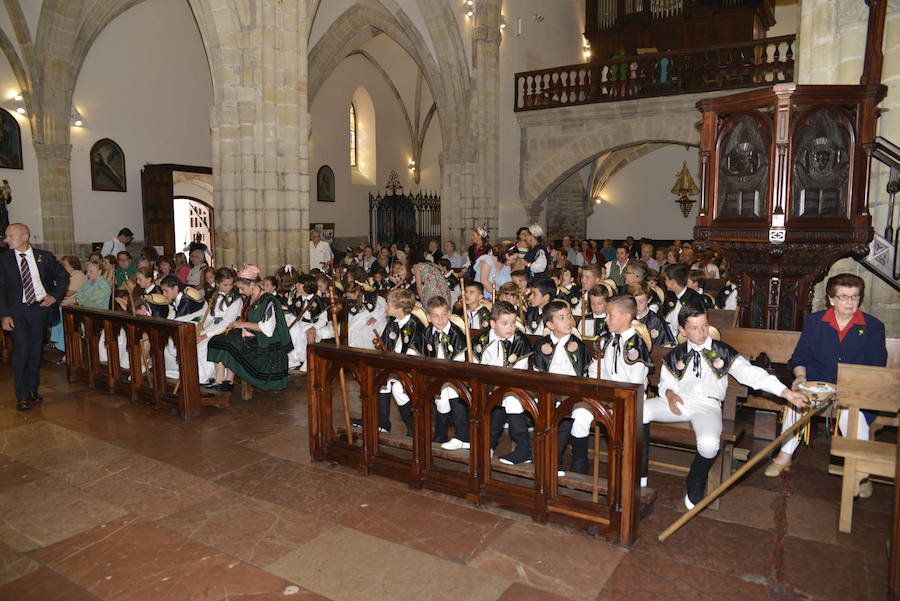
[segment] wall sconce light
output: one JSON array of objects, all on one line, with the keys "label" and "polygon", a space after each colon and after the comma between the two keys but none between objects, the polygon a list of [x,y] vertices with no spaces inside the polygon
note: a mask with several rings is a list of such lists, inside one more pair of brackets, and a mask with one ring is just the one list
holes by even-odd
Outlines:
[{"label": "wall sconce light", "polygon": [[77,108],[73,105],[70,116],[70,122],[72,126],[82,128],[80,127],[84,127],[84,123],[83,118]]},{"label": "wall sconce light", "polygon": [[415,173],[417,170],[417,168],[415,160],[411,160],[409,163],[408,167],[410,171]]},{"label": "wall sconce light", "polygon": [[464,7],[464,12],[465,16],[470,18],[474,16],[475,6],[474,0],[466,0]]},{"label": "wall sconce light", "polygon": [[503,31],[505,30],[507,26],[506,19],[505,15],[501,14],[500,17],[500,30]]},{"label": "wall sconce light", "polygon": [[0,105],[11,112],[15,112],[21,115],[25,115],[26,109],[24,98],[21,92],[17,92]]},{"label": "wall sconce light", "polygon": [[598,195],[598,196],[594,198],[595,203],[598,205],[602,204],[604,200],[603,197]]},{"label": "wall sconce light", "polygon": [[585,39],[583,42],[583,48],[582,50],[585,61],[589,60],[591,56],[591,49],[589,41]]}]

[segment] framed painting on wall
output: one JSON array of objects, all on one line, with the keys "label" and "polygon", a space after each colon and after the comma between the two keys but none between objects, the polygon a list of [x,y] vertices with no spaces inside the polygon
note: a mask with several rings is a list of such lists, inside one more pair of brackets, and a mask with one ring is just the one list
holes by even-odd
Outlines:
[{"label": "framed painting on wall", "polygon": [[322,202],[335,202],[335,179],[333,171],[328,165],[324,165],[317,171],[317,201]]},{"label": "framed painting on wall", "polygon": [[4,109],[0,108],[0,168],[19,169],[23,169],[21,135],[20,127],[14,116]]},{"label": "framed painting on wall", "polygon": [[90,151],[92,191],[107,191],[126,192],[126,170],[124,153],[119,145],[111,139],[105,138],[95,142]]}]

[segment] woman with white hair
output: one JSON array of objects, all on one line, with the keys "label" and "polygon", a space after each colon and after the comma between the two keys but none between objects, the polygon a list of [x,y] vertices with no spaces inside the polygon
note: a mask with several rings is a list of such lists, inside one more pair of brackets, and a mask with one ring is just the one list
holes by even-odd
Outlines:
[{"label": "woman with white hair", "polygon": [[189,259],[190,267],[187,277],[186,283],[191,286],[200,288],[203,285],[202,278],[204,268],[207,267],[206,256],[203,250],[197,249],[191,251]]}]

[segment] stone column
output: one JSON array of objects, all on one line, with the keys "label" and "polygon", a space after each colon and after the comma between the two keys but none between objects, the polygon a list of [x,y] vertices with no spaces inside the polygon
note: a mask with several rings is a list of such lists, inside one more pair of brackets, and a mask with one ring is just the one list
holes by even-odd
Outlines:
[{"label": "stone column", "polygon": [[53,252],[58,256],[75,253],[75,249],[70,170],[71,144],[67,141],[59,143],[33,142],[38,167],[41,210],[43,226],[43,238],[42,247]]},{"label": "stone column", "polygon": [[219,39],[230,44],[216,49],[222,70],[218,78],[217,101],[211,112],[213,149],[214,192],[217,210],[217,252],[225,265],[256,264],[267,274],[287,263],[308,267],[308,228],[309,184],[308,173],[307,24],[305,0],[251,3],[254,15],[242,15],[241,22],[217,20]]},{"label": "stone column", "polygon": [[473,53],[472,85],[469,92],[468,113],[458,116],[457,136],[455,140],[445,140],[445,150],[441,153],[442,181],[442,234],[445,240],[453,240],[464,249],[469,243],[469,232],[474,226],[486,225],[492,230],[492,240],[499,234],[499,88],[500,0],[483,0],[477,3],[472,35]]}]

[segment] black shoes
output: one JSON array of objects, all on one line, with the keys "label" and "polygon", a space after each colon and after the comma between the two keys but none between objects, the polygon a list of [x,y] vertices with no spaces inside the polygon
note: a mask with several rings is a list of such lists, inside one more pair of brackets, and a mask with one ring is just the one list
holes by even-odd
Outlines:
[{"label": "black shoes", "polygon": [[203,388],[210,389],[214,389],[217,385],[217,384],[214,378],[211,378],[205,382],[200,383],[200,387]]},{"label": "black shoes", "polygon": [[17,398],[17,410],[22,411],[26,411],[31,409],[31,408],[44,402],[43,398],[40,394],[36,393],[32,393],[26,398]]},{"label": "black shoes", "polygon": [[203,386],[212,392],[223,393],[231,393],[233,390],[233,382],[224,381],[220,383],[214,383],[209,386]]}]

